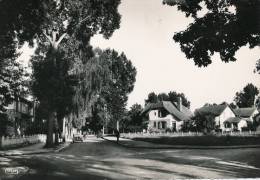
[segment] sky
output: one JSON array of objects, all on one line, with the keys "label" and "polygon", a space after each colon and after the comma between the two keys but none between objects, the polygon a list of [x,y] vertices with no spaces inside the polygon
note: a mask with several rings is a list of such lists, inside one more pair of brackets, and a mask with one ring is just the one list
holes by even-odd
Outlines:
[{"label": "sky", "polygon": [[[213,63],[205,68],[200,68],[194,65],[193,61],[186,58],[184,53],[182,53],[178,44],[174,42],[172,38],[174,33],[185,29],[193,20],[186,17],[174,7],[167,6],[162,4],[162,0],[122,0],[119,11],[122,16],[120,29],[116,30],[113,35],[109,40],[105,40],[102,36],[97,35],[92,38],[91,43],[94,47],[99,47],[103,49],[109,48],[114,49],[119,52],[124,52],[131,61],[137,70],[136,82],[134,89],[129,96],[127,108],[136,103],[144,105],[144,101],[150,92],[160,93],[174,91],[183,92],[191,103],[192,110],[202,106],[206,103],[213,103],[232,102],[236,92],[242,90],[248,83],[252,83],[260,88],[260,75],[253,72],[260,53],[260,48],[258,47],[251,50],[247,47],[241,48],[236,54],[237,62],[223,63],[217,54],[213,56]],[[27,50],[19,59],[24,59],[31,53]]]}]

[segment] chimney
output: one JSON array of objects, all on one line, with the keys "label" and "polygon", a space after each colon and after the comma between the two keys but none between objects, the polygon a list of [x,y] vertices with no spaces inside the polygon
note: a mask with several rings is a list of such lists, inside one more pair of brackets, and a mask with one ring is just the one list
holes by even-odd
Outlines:
[{"label": "chimney", "polygon": [[177,107],[179,111],[182,111],[182,98],[180,97],[178,97]]}]

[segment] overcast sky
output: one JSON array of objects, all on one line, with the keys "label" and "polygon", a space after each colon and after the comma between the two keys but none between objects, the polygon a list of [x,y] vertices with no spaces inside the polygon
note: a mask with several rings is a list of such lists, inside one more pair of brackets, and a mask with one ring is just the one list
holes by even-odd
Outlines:
[{"label": "overcast sky", "polygon": [[[118,10],[122,16],[120,29],[114,32],[113,36],[108,41],[99,36],[95,36],[90,43],[95,47],[106,48],[113,48],[119,52],[123,51],[137,69],[137,76],[134,91],[129,95],[128,108],[135,103],[144,104],[144,100],[150,92],[160,93],[172,91],[183,92],[191,102],[191,108],[194,109],[204,105],[206,103],[220,103],[224,101],[228,102],[232,102],[236,92],[241,90],[247,83],[252,83],[260,88],[260,75],[253,73],[256,61],[259,57],[260,52],[260,48],[256,48],[250,51],[248,47],[241,48],[236,55],[238,61],[227,63],[221,62],[218,55],[213,56],[213,63],[205,68],[199,68],[195,66],[192,60],[187,60],[177,44],[172,39],[174,33],[185,29],[192,19],[187,19],[183,13],[179,12],[173,7],[162,5],[162,0],[123,0]],[[20,58],[23,59],[25,55]]]},{"label": "overcast sky", "polygon": [[179,12],[173,7],[162,5],[162,0],[122,0],[119,10],[122,16],[121,28],[114,32],[113,36],[108,40],[104,40],[101,36],[97,36],[92,39],[92,45],[104,48],[113,48],[119,52],[123,51],[132,62],[137,69],[137,75],[135,87],[133,91],[129,96],[128,107],[135,103],[144,104],[144,100],[150,92],[158,93],[172,91],[183,92],[191,102],[192,109],[202,106],[206,103],[220,103],[224,101],[232,102],[236,92],[242,89],[247,83],[253,83],[260,88],[260,75],[253,73],[256,61],[259,57],[260,49],[256,48],[250,51],[246,46],[236,53],[237,61],[228,63],[221,62],[218,55],[214,56],[214,62],[206,68],[199,68],[195,66],[192,60],[187,60],[177,44],[172,39],[174,33],[185,29],[192,19],[187,19],[183,13]]}]

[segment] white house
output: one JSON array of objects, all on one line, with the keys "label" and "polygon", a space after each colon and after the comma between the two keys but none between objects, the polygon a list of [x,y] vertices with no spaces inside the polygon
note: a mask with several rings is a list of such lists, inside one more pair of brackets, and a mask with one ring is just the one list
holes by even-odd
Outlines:
[{"label": "white house", "polygon": [[147,114],[149,119],[148,128],[148,130],[161,131],[167,131],[165,130],[169,129],[172,131],[180,131],[182,126],[182,124],[183,126],[185,121],[189,121],[192,115],[193,115],[191,111],[183,105],[180,99],[179,102],[174,104],[169,101],[164,101],[156,103],[148,103],[142,112],[142,114]]},{"label": "white house", "polygon": [[220,129],[223,131],[230,131],[234,129],[238,126],[237,122],[230,122],[226,120],[229,120],[231,118],[235,118],[236,116],[234,112],[227,103],[223,103],[225,104],[216,105],[212,105],[204,106],[199,109],[196,110],[196,112],[203,116],[209,116],[214,119],[216,128]]},{"label": "white house", "polygon": [[196,110],[196,111],[202,115],[205,115],[213,117],[215,121],[215,126],[223,131],[233,131],[235,130],[242,131],[242,129],[248,127],[249,122],[253,123],[253,118],[260,113],[258,111],[256,108],[241,108],[233,110],[227,103],[223,103],[225,104],[217,105],[213,105],[205,106],[201,108]]}]

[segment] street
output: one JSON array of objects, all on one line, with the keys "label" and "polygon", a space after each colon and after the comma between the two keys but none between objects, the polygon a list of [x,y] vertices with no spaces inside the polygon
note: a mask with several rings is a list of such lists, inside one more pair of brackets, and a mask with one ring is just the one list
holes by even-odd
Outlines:
[{"label": "street", "polygon": [[251,178],[260,177],[260,152],[258,148],[246,149],[226,149],[210,150],[154,149],[127,148],[105,140],[93,138],[83,143],[76,143],[72,144],[66,149],[59,153],[54,153],[8,157],[15,165],[30,169],[21,176],[9,176],[8,179],[31,180],[37,180],[46,179],[50,180],[75,179],[88,179],[92,180],[99,179],[169,179],[192,178],[242,178],[249,177]]}]

